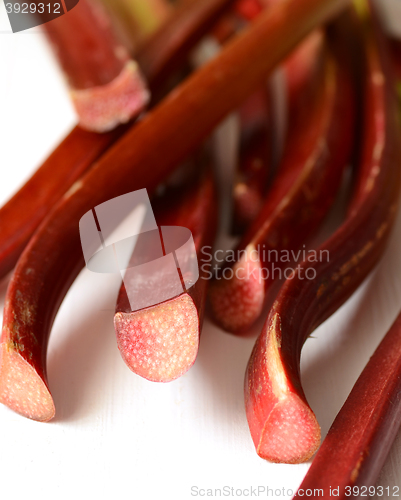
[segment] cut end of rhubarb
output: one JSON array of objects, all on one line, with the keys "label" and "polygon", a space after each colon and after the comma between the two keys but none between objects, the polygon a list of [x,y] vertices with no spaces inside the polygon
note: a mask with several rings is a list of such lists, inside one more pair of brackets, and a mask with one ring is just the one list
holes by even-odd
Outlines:
[{"label": "cut end of rhubarb", "polygon": [[212,283],[210,289],[210,299],[212,311],[217,324],[227,331],[233,333],[243,333],[247,331],[258,318],[261,314],[265,298],[265,285],[260,261],[256,250],[253,246],[249,245],[237,263],[231,268],[225,269]]},{"label": "cut end of rhubarb", "polygon": [[127,122],[142,112],[150,100],[150,95],[143,77],[136,62],[130,60],[126,64],[119,75],[111,82],[105,85],[81,90],[75,90],[71,91],[71,95],[74,105],[79,117],[79,123],[81,127],[91,131],[103,133],[113,129],[119,125]]},{"label": "cut end of rhubarb", "polygon": [[320,428],[315,416],[308,406],[296,394],[290,394],[275,405],[266,422],[263,429],[257,450],[259,456],[271,462],[280,463],[296,464],[305,462],[311,458],[317,450],[320,444],[321,435]]},{"label": "cut end of rhubarb", "polygon": [[158,382],[170,382],[184,374],[194,363],[197,355],[199,344],[199,322],[197,309],[191,297],[187,293],[173,299],[146,309],[129,313],[120,312],[116,313],[114,321],[117,338],[118,347],[125,362],[133,372],[151,381]]},{"label": "cut end of rhubarb", "polygon": [[52,397],[46,384],[29,363],[11,347],[5,343],[0,346],[0,402],[22,416],[41,422],[46,422],[52,419],[55,415],[55,409]]},{"label": "cut end of rhubarb", "polygon": [[314,414],[302,396],[295,392],[294,386],[289,375],[289,365],[283,363],[281,355],[282,329],[281,315],[276,312],[269,316],[263,331],[256,344],[248,365],[245,389],[248,422],[254,443],[259,456],[271,462],[295,464],[304,462],[311,458],[316,451],[320,443],[320,428]]}]

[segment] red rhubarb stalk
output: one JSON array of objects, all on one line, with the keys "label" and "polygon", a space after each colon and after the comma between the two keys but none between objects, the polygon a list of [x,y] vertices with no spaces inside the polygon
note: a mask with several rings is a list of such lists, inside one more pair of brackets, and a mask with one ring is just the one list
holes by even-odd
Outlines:
[{"label": "red rhubarb stalk", "polygon": [[[156,382],[169,382],[183,375],[194,364],[198,351],[200,334],[202,326],[207,284],[207,275],[200,263],[199,278],[196,284],[174,298],[153,306],[140,309],[132,312],[126,289],[126,284],[132,288],[137,287],[135,271],[125,278],[118,297],[114,322],[119,350],[124,361],[133,372],[149,380]],[[201,248],[211,248],[216,230],[216,212],[217,208],[213,178],[210,171],[182,186],[174,188],[157,203],[152,203],[158,226],[176,226],[188,228],[192,234],[199,263],[202,257]]]},{"label": "red rhubarb stalk", "polygon": [[298,463],[308,460],[318,448],[320,441],[320,427],[305,398],[300,379],[300,358],[302,346],[312,331],[340,307],[353,293],[382,256],[397,210],[400,183],[401,150],[399,138],[401,134],[398,118],[398,108],[393,82],[386,66],[386,52],[381,45],[379,29],[366,25],[364,33],[364,52],[360,57],[365,61],[364,78],[364,114],[362,124],[363,129],[357,179],[348,217],[332,237],[296,269],[295,273],[286,281],[274,303],[252,353],[246,373],[245,390],[246,412],[251,433],[257,452],[261,457],[274,462]]},{"label": "red rhubarb stalk", "polygon": [[[380,489],[374,487],[401,424],[401,313],[373,355],[357,381],[345,403],[338,414],[314,460],[300,488],[304,491],[308,489],[323,491],[319,498],[333,498],[331,491],[335,490],[336,498],[341,499],[380,495]],[[297,493],[297,499],[302,495]]]},{"label": "red rhubarb stalk", "polygon": [[79,219],[87,212],[101,203],[127,192],[146,187],[150,192],[178,164],[185,159],[227,114],[238,106],[265,79],[268,74],[294,47],[297,43],[319,24],[329,20],[349,4],[347,0],[306,0],[300,4],[298,0],[285,0],[256,21],[251,27],[225,47],[218,57],[192,75],[110,149],[78,183],[71,188],[44,221],[21,256],[7,292],[1,341],[0,382],[0,400],[22,415],[36,420],[47,421],[54,417],[55,411],[46,376],[46,357],[49,334],[58,308],[70,286],[84,265],[78,230]]},{"label": "red rhubarb stalk", "polygon": [[119,39],[114,31],[107,13],[100,4],[90,0],[80,0],[77,6],[65,15],[44,24],[44,28],[67,78],[73,103],[79,118],[79,125],[88,130],[98,132],[108,131],[138,115],[145,107],[149,99],[149,93],[138,65],[130,56],[128,49]]},{"label": "red rhubarb stalk", "polygon": [[[291,127],[283,159],[277,176],[258,215],[234,252],[237,262],[226,265],[217,275],[211,287],[211,305],[217,323],[230,333],[245,333],[261,314],[267,294],[275,282],[283,279],[284,273],[292,269],[289,264],[292,250],[296,254],[308,238],[316,232],[332,204],[339,188],[344,169],[350,159],[353,141],[354,123],[354,98],[350,73],[342,57],[344,53],[337,40],[332,40],[330,49],[321,53],[304,83],[303,92],[299,92],[297,107],[291,118]],[[310,45],[316,55],[315,47]]]},{"label": "red rhubarb stalk", "polygon": [[[75,127],[31,178],[5,206],[0,209],[0,279],[11,271],[32,235],[52,207],[61,197],[122,134],[126,131],[126,127],[120,127],[114,131],[104,134],[98,134],[85,131],[79,127]],[[152,92],[160,93],[164,78],[168,78],[172,70],[184,62],[190,50],[207,30],[211,21],[221,10],[221,0],[211,2],[199,2],[204,8],[200,9],[198,3],[193,3],[177,16],[173,16],[166,22],[170,29],[164,28],[147,41],[153,50],[147,50],[147,44],[143,45],[137,55]],[[170,57],[174,61],[174,65],[167,64]],[[198,16],[193,15],[193,8]],[[172,32],[179,38],[173,37]]]},{"label": "red rhubarb stalk", "polygon": [[[241,119],[242,131],[239,165],[234,183],[233,198],[233,234],[242,235],[260,212],[265,200],[270,174],[273,152],[272,148],[273,134],[273,114],[271,108],[270,92],[265,86],[247,100],[239,111]],[[307,38],[285,62],[282,66],[286,80],[287,108],[288,119],[290,123],[296,120],[297,106],[311,79],[322,44],[322,33],[318,30]]]}]

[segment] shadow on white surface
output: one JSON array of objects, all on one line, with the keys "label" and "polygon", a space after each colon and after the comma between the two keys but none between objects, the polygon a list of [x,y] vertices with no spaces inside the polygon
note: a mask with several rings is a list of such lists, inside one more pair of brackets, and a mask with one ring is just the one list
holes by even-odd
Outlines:
[{"label": "shadow on white surface", "polygon": [[74,284],[62,306],[56,319],[49,345],[48,360],[48,371],[49,383],[56,407],[56,415],[54,422],[78,421],[82,419],[101,415],[109,403],[105,398],[105,385],[110,384],[115,361],[120,361],[116,344],[113,324],[114,308],[118,277],[98,276],[84,269]]},{"label": "shadow on white surface", "polygon": [[197,367],[200,371],[206,391],[210,392],[214,413],[214,418],[218,418],[223,424],[228,418],[241,419],[246,423],[243,387],[245,370],[255,339],[235,337],[222,331],[207,320],[201,338],[200,349],[196,363]]}]

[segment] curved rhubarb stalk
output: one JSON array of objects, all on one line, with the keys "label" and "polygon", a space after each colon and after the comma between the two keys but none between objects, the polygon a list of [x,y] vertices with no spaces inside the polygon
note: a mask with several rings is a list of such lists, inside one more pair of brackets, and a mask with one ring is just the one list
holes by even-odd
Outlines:
[{"label": "curved rhubarb stalk", "polygon": [[[315,490],[320,489],[324,492],[319,498],[333,498],[329,491],[336,489],[336,498],[342,499],[363,496],[369,486],[374,486],[376,482],[401,424],[401,313],[371,358],[353,388],[345,403],[339,412],[313,462],[300,488],[304,490],[311,488]],[[370,490],[368,495],[373,496]]]},{"label": "curved rhubarb stalk", "polygon": [[[169,382],[183,375],[194,363],[198,352],[200,332],[202,327],[207,285],[207,276],[204,266],[200,265],[199,278],[196,284],[174,298],[153,306],[132,312],[125,285],[128,281],[130,287],[135,287],[135,280],[131,283],[125,278],[118,296],[114,321],[118,346],[123,360],[134,373],[154,382]],[[171,190],[158,204],[153,203],[156,220],[159,226],[176,226],[188,228],[192,233],[199,264],[201,260],[201,249],[212,247],[216,229],[216,217],[217,205],[213,177],[210,171],[191,181],[191,183]]]},{"label": "curved rhubarb stalk", "polygon": [[55,410],[48,386],[46,374],[46,357],[49,334],[59,306],[66,292],[83,266],[83,260],[78,231],[79,220],[87,212],[101,203],[127,192],[145,187],[150,191],[209,134],[227,113],[241,104],[248,94],[263,81],[267,75],[294,47],[299,41],[318,25],[339,13],[349,2],[345,0],[306,0],[300,4],[298,0],[285,0],[256,21],[252,27],[237,37],[213,60],[191,76],[134,127],[94,165],[92,169],[66,193],[39,228],[20,258],[6,296],[0,355],[0,400],[22,415],[36,420],[47,421],[54,417]]},{"label": "curved rhubarb stalk", "polygon": [[381,46],[378,31],[367,25],[364,34],[364,52],[360,57],[365,61],[364,80],[364,113],[362,142],[357,182],[355,187],[348,218],[336,232],[317,252],[302,263],[285,283],[274,303],[252,353],[246,373],[245,388],[246,412],[251,433],[258,455],[273,462],[297,463],[308,460],[316,450],[320,441],[320,429],[315,417],[306,400],[300,380],[300,356],[302,347],[311,332],[343,304],[357,288],[376,264],[383,253],[396,214],[400,184],[401,159],[400,140],[401,132],[397,117],[398,108],[392,80],[386,69],[386,55]]},{"label": "curved rhubarb stalk", "polygon": [[90,0],[80,0],[77,6],[65,15],[43,25],[69,83],[71,98],[79,118],[80,126],[90,131],[103,132],[111,130],[120,124],[125,123],[139,114],[145,108],[150,96],[138,65],[130,56],[127,48],[118,38],[111,25],[110,18],[100,4]]},{"label": "curved rhubarb stalk", "polygon": [[[241,119],[242,131],[239,165],[233,191],[233,233],[242,236],[259,213],[263,206],[269,181],[270,168],[272,159],[272,132],[273,128],[270,97],[267,87],[252,95],[239,111]],[[287,85],[287,104],[289,121],[294,121],[302,94],[308,86],[312,75],[314,71],[322,43],[322,34],[321,30],[315,30],[282,65]]]},{"label": "curved rhubarb stalk", "polygon": [[331,49],[315,62],[314,69],[305,80],[304,92],[298,92],[298,110],[293,113],[292,121],[285,153],[277,176],[258,215],[236,249],[237,261],[219,272],[210,289],[211,305],[216,322],[226,330],[235,334],[246,332],[261,314],[268,290],[289,268],[289,258],[284,257],[292,252],[296,254],[308,238],[318,229],[334,200],[341,182],[344,169],[350,159],[354,128],[354,98],[350,73],[342,59],[343,52],[337,41],[333,41]]},{"label": "curved rhubarb stalk", "polygon": [[[238,112],[241,119],[241,140],[239,162],[233,189],[233,212],[232,217],[233,223],[232,234],[237,235],[243,235],[260,211],[263,205],[268,185],[271,164],[273,153],[272,149],[273,129],[270,96],[267,88],[262,88],[245,102]],[[289,119],[292,120],[297,103],[306,87],[314,68],[322,42],[322,32],[318,30],[307,38],[284,63],[282,67],[286,81],[287,104]],[[266,2],[258,0],[238,0],[235,5],[234,12],[243,20],[253,21],[266,7],[270,7],[280,0],[270,0]],[[214,32],[222,43],[236,32],[240,21],[232,14],[221,19]]]},{"label": "curved rhubarb stalk", "polygon": [[[31,178],[0,210],[0,279],[12,270],[31,236],[56,202],[126,130],[125,126],[104,134],[97,134],[75,127]],[[208,29],[209,25],[222,10],[222,0],[214,0],[210,2],[196,2],[182,10],[178,17],[172,16],[163,29],[147,41],[151,49],[145,44],[141,47],[137,55],[152,92],[158,94],[163,84],[162,74],[167,78],[176,67],[183,63],[190,50]],[[175,64],[168,65],[169,57]]]}]

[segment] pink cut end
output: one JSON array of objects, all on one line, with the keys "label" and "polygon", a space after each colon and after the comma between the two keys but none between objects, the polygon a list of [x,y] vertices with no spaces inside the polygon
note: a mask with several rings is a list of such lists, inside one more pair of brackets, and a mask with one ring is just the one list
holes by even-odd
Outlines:
[{"label": "pink cut end", "polygon": [[150,99],[150,95],[138,66],[134,61],[130,60],[124,67],[120,74],[111,82],[105,85],[88,89],[78,90],[72,90],[71,94],[73,102],[79,117],[79,122],[80,126],[88,130],[96,132],[105,132],[111,130],[120,124],[125,123],[143,111]]},{"label": "pink cut end", "polygon": [[133,372],[151,381],[158,382],[168,382],[176,379],[185,373],[194,363],[197,355],[199,343],[199,325],[198,312],[192,299],[187,293],[176,298],[153,307],[130,313],[117,312],[114,320],[118,347],[125,362]]},{"label": "pink cut end", "polygon": [[52,397],[45,383],[33,368],[15,350],[4,343],[0,348],[0,402],[4,404],[14,411],[25,417],[42,422],[46,422],[52,419],[55,415],[55,409]]},{"label": "pink cut end", "polygon": [[246,331],[258,318],[262,312],[265,296],[265,288],[263,274],[258,255],[254,247],[249,246],[241,258],[232,269],[227,269],[215,279],[210,288],[210,297],[213,314],[217,324],[229,332],[236,333],[240,333]]},{"label": "pink cut end", "polygon": [[319,446],[321,437],[320,428],[314,414],[306,404],[295,394],[289,394],[275,405],[264,426],[259,443],[257,448],[257,452],[260,457],[272,462],[294,464],[302,463],[310,459],[317,450]]}]

